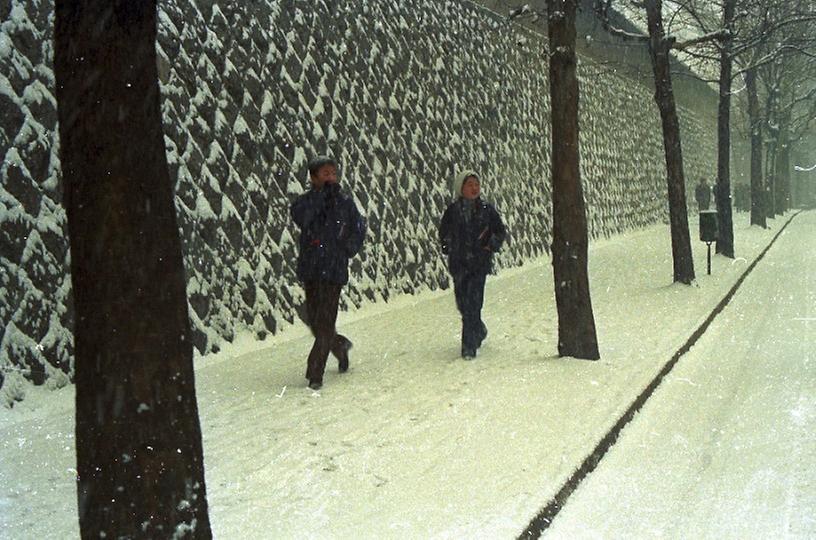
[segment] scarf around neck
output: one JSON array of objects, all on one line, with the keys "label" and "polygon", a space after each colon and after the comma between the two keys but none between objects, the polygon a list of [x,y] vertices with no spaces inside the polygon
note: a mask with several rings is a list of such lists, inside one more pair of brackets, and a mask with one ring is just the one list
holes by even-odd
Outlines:
[{"label": "scarf around neck", "polygon": [[469,223],[475,214],[476,209],[477,205],[477,199],[470,200],[463,197],[462,196],[461,201],[460,209],[462,217],[465,223]]}]

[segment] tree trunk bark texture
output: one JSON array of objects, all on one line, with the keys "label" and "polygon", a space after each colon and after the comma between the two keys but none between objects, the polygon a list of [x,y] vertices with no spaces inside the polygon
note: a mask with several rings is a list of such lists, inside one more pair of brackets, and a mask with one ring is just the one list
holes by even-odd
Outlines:
[{"label": "tree trunk bark texture", "polygon": [[82,538],[211,538],[205,490],[201,435],[196,400],[182,253],[162,130],[156,56],[157,11],[156,0],[57,0],[55,7],[55,64],[64,204],[67,212],[75,309],[76,435],[79,523]]},{"label": "tree trunk bark texture", "polygon": [[777,94],[778,92],[778,86],[775,83],[768,88],[768,94],[766,100],[766,119],[764,123],[766,127],[767,139],[765,162],[765,181],[767,200],[766,218],[775,218],[779,213],[777,195],[778,195],[777,168],[777,159],[780,142],[780,122],[778,109],[779,105]]},{"label": "tree trunk bark texture", "polygon": [[775,198],[777,213],[782,214],[790,209],[790,179],[789,142],[785,134],[785,130],[781,129],[778,143],[775,163],[776,167],[775,178],[776,181],[775,185],[776,191]]},{"label": "tree trunk bark texture", "polygon": [[762,163],[762,155],[763,149],[761,123],[755,68],[746,71],[745,76],[746,89],[748,101],[748,111],[750,130],[751,151],[750,168],[751,190],[751,205],[750,220],[751,224],[766,228],[765,207],[766,197],[762,179],[763,174]]},{"label": "tree trunk bark texture", "polygon": [[[733,230],[730,177],[730,153],[731,149],[730,134],[730,122],[732,75],[733,62],[732,53],[733,42],[730,38],[721,43],[719,90],[718,119],[718,171],[715,202],[718,216],[718,236],[715,248],[715,252],[730,258],[735,258]],[[736,0],[726,0],[723,9],[723,28],[732,30],[735,10]]]},{"label": "tree trunk bark texture", "polygon": [[596,330],[590,295],[588,273],[588,243],[587,222],[579,166],[579,132],[578,119],[579,91],[575,45],[575,24],[576,0],[548,0],[549,71],[552,121],[553,241],[552,248],[556,302],[559,321],[558,328],[558,355],[594,360],[599,358]]},{"label": "tree trunk bark texture", "polygon": [[673,278],[675,282],[691,284],[695,278],[688,222],[680,129],[672,85],[670,69],[670,43],[665,36],[662,19],[662,0],[646,0],[645,4],[650,38],[649,42],[655,81],[655,99],[661,115],[665,156],[667,169],[668,194],[673,260]]},{"label": "tree trunk bark texture", "polygon": [[778,139],[775,134],[768,142],[766,148],[765,169],[765,175],[766,197],[767,206],[765,214],[767,218],[775,218],[778,214],[776,197],[777,193],[776,168],[776,160],[778,143]]}]

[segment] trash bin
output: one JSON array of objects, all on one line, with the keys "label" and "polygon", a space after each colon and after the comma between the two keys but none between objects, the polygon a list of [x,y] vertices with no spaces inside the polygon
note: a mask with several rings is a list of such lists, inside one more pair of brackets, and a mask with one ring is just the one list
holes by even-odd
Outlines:
[{"label": "trash bin", "polygon": [[711,275],[711,243],[717,240],[718,232],[717,213],[714,209],[710,211],[701,211],[699,215],[700,240],[706,243],[708,248],[707,259],[707,273]]},{"label": "trash bin", "polygon": [[713,242],[717,240],[718,232],[717,213],[714,209],[707,211],[701,211],[699,214],[699,218],[700,240],[706,242]]}]

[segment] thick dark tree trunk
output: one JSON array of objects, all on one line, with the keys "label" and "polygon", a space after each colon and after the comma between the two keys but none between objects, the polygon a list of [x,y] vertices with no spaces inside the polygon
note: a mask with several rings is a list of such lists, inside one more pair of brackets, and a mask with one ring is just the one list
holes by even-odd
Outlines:
[{"label": "thick dark tree trunk", "polygon": [[553,242],[552,248],[556,302],[558,315],[558,355],[594,360],[599,358],[595,324],[590,295],[588,275],[588,238],[585,208],[579,169],[579,137],[578,116],[579,94],[575,45],[575,24],[576,0],[548,0],[549,69],[552,122]]},{"label": "thick dark tree trunk", "polygon": [[[727,257],[734,258],[735,254],[734,245],[730,177],[730,153],[731,149],[730,134],[730,125],[732,70],[733,64],[732,51],[733,43],[731,38],[721,42],[720,65],[718,122],[718,173],[716,191],[718,195],[715,199],[718,217],[718,235],[715,251]],[[737,0],[726,0],[723,9],[723,28],[732,30],[734,14]]]},{"label": "thick dark tree trunk", "polygon": [[75,304],[76,428],[79,521],[82,538],[211,538],[205,489],[201,437],[195,392],[190,333],[180,241],[163,139],[156,60],[157,9],[155,0],[57,0],[55,7],[55,67],[64,194],[71,254],[72,284]]},{"label": "thick dark tree trunk", "polygon": [[751,189],[751,201],[750,224],[767,228],[765,213],[766,197],[762,179],[762,155],[763,149],[761,123],[755,68],[746,70],[745,76],[746,90],[747,94],[751,149],[750,173]]},{"label": "thick dark tree trunk", "polygon": [[665,156],[667,169],[668,195],[672,245],[674,282],[689,284],[695,279],[688,221],[680,129],[673,92],[670,69],[670,42],[666,39],[662,22],[662,0],[645,0],[650,41],[649,41],[655,81],[655,99],[661,115]]}]

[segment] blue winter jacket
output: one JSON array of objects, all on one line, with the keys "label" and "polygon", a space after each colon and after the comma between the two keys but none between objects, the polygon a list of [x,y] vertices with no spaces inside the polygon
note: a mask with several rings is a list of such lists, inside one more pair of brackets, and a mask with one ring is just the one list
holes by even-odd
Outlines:
[{"label": "blue winter jacket", "polygon": [[[500,249],[506,238],[506,229],[496,209],[490,204],[477,197],[471,208],[464,199],[460,197],[446,208],[442,218],[439,229],[439,238],[443,253],[447,254],[449,269],[452,275],[467,273],[489,273],[492,269],[492,254]],[[466,212],[472,212],[467,220]]]},{"label": "blue winter jacket", "polygon": [[365,222],[351,198],[339,190],[340,186],[336,184],[330,188],[329,184],[321,190],[311,189],[297,198],[290,207],[291,214],[294,221],[301,230],[299,241],[299,252],[297,270],[297,276],[302,282],[320,280],[343,285],[348,282],[348,260],[358,253],[361,248],[366,232]]}]

